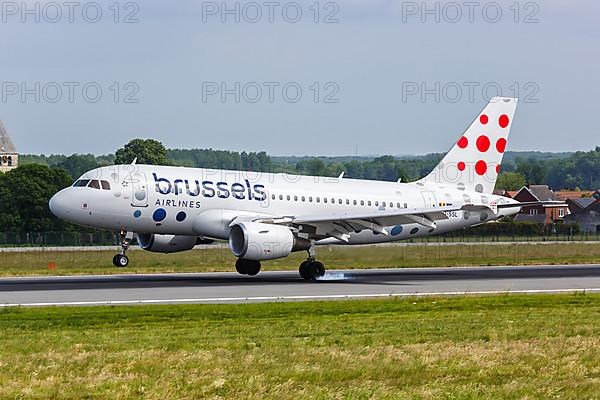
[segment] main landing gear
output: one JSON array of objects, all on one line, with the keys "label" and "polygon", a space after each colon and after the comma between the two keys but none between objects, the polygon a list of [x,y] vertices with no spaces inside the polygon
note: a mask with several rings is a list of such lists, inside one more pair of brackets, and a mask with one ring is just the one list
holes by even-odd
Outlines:
[{"label": "main landing gear", "polygon": [[243,275],[255,276],[259,273],[261,269],[261,265],[260,261],[249,260],[241,259],[241,258],[237,260],[235,265],[237,272]]},{"label": "main landing gear", "polygon": [[130,242],[133,238],[133,233],[129,233],[124,231],[119,231],[119,244],[121,248],[121,251],[113,257],[113,265],[122,268],[127,267],[129,263],[129,259],[126,254]]},{"label": "main landing gear", "polygon": [[324,276],[326,271],[323,263],[320,262],[315,259],[316,254],[316,250],[314,242],[313,242],[308,250],[309,255],[307,260],[301,263],[299,269],[300,276],[305,280],[309,281],[313,281],[318,279]]},{"label": "main landing gear", "polygon": [[325,269],[324,264],[318,261],[309,259],[301,263],[299,269],[300,276],[305,280],[309,281],[313,281],[325,275]]},{"label": "main landing gear", "polygon": [[[313,243],[308,251],[309,255],[308,259],[300,264],[299,270],[300,276],[307,281],[314,281],[324,276],[326,271],[323,263],[320,262],[315,259],[315,245]],[[235,268],[239,274],[251,276],[255,276],[261,271],[261,261],[247,260],[240,258],[236,260]]]}]

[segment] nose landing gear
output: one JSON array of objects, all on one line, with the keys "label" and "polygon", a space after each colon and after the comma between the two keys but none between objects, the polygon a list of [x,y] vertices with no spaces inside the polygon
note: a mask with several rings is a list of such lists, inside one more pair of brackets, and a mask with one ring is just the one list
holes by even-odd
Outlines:
[{"label": "nose landing gear", "polygon": [[130,242],[133,238],[133,233],[129,233],[125,231],[119,231],[119,244],[121,248],[121,251],[113,257],[113,265],[122,268],[127,267],[129,263],[129,259],[126,254]]},{"label": "nose landing gear", "polygon": [[127,267],[129,263],[129,258],[124,254],[116,254],[113,258],[113,265],[117,267]]}]

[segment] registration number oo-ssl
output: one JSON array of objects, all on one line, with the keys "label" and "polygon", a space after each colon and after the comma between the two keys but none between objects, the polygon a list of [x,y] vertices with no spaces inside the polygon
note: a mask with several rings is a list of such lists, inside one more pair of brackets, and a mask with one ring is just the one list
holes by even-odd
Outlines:
[{"label": "registration number oo-ssl", "polygon": [[456,211],[447,211],[443,213],[449,218],[459,218],[458,212]]}]

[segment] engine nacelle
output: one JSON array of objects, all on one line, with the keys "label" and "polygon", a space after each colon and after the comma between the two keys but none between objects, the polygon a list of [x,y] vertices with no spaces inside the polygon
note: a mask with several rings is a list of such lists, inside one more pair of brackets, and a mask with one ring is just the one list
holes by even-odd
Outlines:
[{"label": "engine nacelle", "polygon": [[197,244],[198,240],[197,236],[168,235],[154,234],[137,234],[138,243],[141,248],[147,251],[161,253],[172,253],[190,250]]},{"label": "engine nacelle", "polygon": [[229,245],[232,252],[236,257],[248,260],[267,260],[287,257],[291,252],[304,250],[308,250],[310,243],[308,240],[295,237],[289,227],[261,223],[247,222],[240,222],[231,227],[229,239]]}]

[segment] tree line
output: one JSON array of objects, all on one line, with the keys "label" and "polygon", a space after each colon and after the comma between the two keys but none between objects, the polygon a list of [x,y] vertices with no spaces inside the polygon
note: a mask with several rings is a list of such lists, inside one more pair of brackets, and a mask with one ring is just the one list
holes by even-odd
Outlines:
[{"label": "tree line", "polygon": [[[62,169],[75,179],[87,171],[100,166],[131,163],[136,157],[138,163],[181,166],[217,169],[250,170],[265,172],[328,176],[339,176],[343,171],[348,178],[391,181],[401,180],[405,182],[417,180],[431,171],[442,158],[444,154],[431,154],[422,156],[406,157],[383,156],[379,157],[271,157],[265,152],[240,152],[206,149],[166,149],[160,142],[153,140],[134,139],[111,155],[95,156],[91,154],[64,156],[66,155],[21,155],[21,164],[41,164]],[[506,156],[502,172],[497,183],[496,189],[517,190],[525,184],[547,184],[556,190],[566,189],[575,190],[597,190],[600,186],[600,145],[593,150],[586,152],[564,153],[509,152]]]},{"label": "tree line", "polygon": [[[20,157],[21,166],[5,174],[0,174],[0,222],[4,232],[90,232],[90,230],[69,224],[54,217],[48,208],[48,200],[59,190],[70,185],[85,172],[98,167],[116,164],[130,164],[135,158],[139,164],[168,165],[219,169],[250,170],[266,172],[317,175],[335,177],[343,173],[349,178],[407,182],[417,180],[431,171],[442,158],[442,154],[408,157],[383,156],[379,157],[271,157],[266,152],[240,152],[205,149],[166,149],[160,142],[150,139],[134,139],[111,155],[96,156],[91,154],[57,155],[24,155]],[[594,190],[600,188],[600,146],[589,152],[563,153],[554,155],[546,153],[508,153],[504,169],[498,180],[497,189],[516,190],[526,184],[548,184],[555,189],[571,189]]]}]

